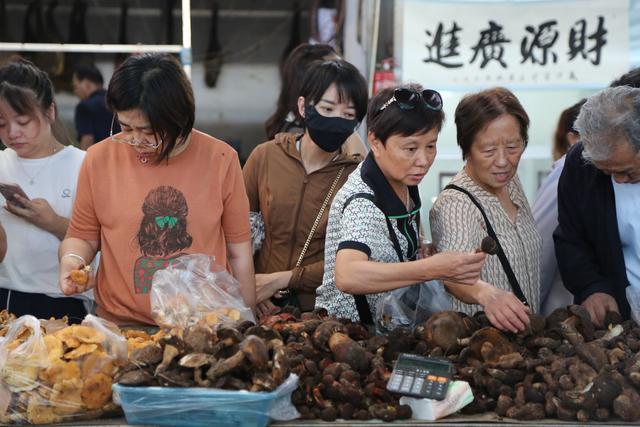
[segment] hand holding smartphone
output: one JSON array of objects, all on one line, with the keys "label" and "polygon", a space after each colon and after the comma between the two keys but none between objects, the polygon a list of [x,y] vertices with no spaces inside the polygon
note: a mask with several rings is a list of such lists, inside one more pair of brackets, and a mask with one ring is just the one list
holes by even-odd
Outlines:
[{"label": "hand holding smartphone", "polygon": [[17,184],[10,184],[0,183],[0,192],[6,200],[9,203],[21,208],[26,208],[15,196],[16,194],[24,198],[29,200],[29,198],[21,187]]}]

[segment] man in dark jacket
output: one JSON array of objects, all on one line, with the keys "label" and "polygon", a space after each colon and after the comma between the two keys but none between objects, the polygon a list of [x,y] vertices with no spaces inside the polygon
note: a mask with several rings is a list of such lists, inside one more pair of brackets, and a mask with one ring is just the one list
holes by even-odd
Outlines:
[{"label": "man in dark jacket", "polygon": [[95,143],[99,142],[108,137],[112,126],[114,126],[113,132],[116,133],[120,131],[119,125],[117,120],[113,120],[113,114],[108,108],[106,104],[106,91],[103,87],[103,77],[99,69],[93,65],[80,65],[75,69],[72,79],[72,85],[74,93],[80,100],[79,104],[76,106],[74,120],[79,142],[81,148],[85,150]]},{"label": "man in dark jacket", "polygon": [[640,89],[623,86],[609,88],[589,98],[582,108],[575,125],[582,142],[574,147],[568,154],[558,187],[558,215],[559,225],[554,234],[556,254],[563,281],[568,290],[574,294],[575,302],[583,305],[597,324],[602,324],[607,311],[617,311],[625,318],[629,318],[632,312],[627,299],[627,287],[640,293],[640,217],[637,213],[640,208]]}]

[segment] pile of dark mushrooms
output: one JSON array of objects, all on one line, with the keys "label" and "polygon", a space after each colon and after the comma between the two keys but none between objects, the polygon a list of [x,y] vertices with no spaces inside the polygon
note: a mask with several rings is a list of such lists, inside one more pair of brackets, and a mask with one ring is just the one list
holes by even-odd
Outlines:
[{"label": "pile of dark mushrooms", "polygon": [[366,420],[371,419],[393,420],[411,418],[410,407],[398,403],[399,398],[385,389],[392,357],[375,353],[387,343],[385,338],[370,335],[366,328],[359,324],[328,319],[325,311],[321,310],[296,317],[286,313],[272,316],[259,325],[248,322],[241,322],[234,325],[217,325],[195,324],[183,330],[174,329],[160,332],[131,351],[128,363],[115,378],[119,384],[129,386],[210,387],[234,390],[273,391],[292,373],[298,374],[300,380],[298,389],[292,394],[292,400],[303,417],[308,419],[317,418],[329,421],[337,418]]},{"label": "pile of dark mushrooms", "polygon": [[474,391],[475,401],[463,409],[463,413],[472,414],[494,411],[497,415],[522,420],[553,418],[568,421],[606,421],[616,416],[625,421],[640,421],[640,329],[634,321],[622,322],[618,313],[608,313],[604,328],[596,329],[584,307],[574,305],[554,311],[548,318],[532,315],[529,329],[517,335],[502,333],[490,325],[484,313],[478,313],[471,318],[452,312],[438,313],[418,329],[417,334],[423,336],[429,349],[426,354],[446,357],[456,364],[456,379],[468,381]]},{"label": "pile of dark mushrooms", "polygon": [[235,390],[272,391],[292,373],[299,375],[299,385],[291,400],[304,418],[331,421],[337,419],[379,419],[387,421],[410,418],[412,414],[408,406],[399,404],[400,396],[385,389],[395,360],[403,352],[445,358],[455,364],[455,379],[470,382],[475,400],[461,411],[466,414],[494,412],[499,416],[523,420],[557,418],[562,420],[601,421],[617,418],[626,421],[640,421],[640,327],[632,321],[623,322],[617,313],[608,313],[604,328],[596,328],[585,310],[578,305],[555,310],[548,318],[532,315],[529,328],[520,334],[506,334],[492,327],[483,312],[470,316],[450,311],[438,313],[412,331],[400,328],[383,335],[375,335],[359,323],[329,318],[323,310],[307,313],[283,313],[264,319],[260,326],[247,321],[232,325],[195,325],[184,330],[159,333],[150,345],[135,349],[131,354],[129,365],[121,370],[116,380],[123,385],[149,385],[222,388]]}]

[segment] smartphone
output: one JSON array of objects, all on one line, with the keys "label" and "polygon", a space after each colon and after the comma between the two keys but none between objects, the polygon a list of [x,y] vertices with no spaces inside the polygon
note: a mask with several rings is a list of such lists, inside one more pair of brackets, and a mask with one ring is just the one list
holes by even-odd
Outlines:
[{"label": "smartphone", "polygon": [[29,198],[21,187],[17,184],[8,184],[0,183],[0,192],[6,200],[7,202],[19,207],[24,208],[26,207],[14,196],[17,194],[29,200]]}]

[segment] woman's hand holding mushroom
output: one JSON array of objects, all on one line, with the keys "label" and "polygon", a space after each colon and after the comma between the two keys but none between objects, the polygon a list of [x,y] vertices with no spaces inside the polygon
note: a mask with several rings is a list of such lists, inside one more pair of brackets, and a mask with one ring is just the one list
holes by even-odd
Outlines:
[{"label": "woman's hand holding mushroom", "polygon": [[481,287],[478,296],[478,303],[482,305],[489,321],[497,328],[504,331],[508,331],[516,333],[525,329],[529,323],[529,317],[530,309],[523,304],[513,293],[499,289],[486,282],[480,281],[476,286]]},{"label": "woman's hand holding mushroom", "polygon": [[65,295],[72,295],[84,292],[95,287],[96,283],[96,277],[92,274],[87,274],[87,280],[83,282],[74,281],[73,273],[87,267],[85,264],[76,257],[70,256],[72,257],[63,256],[60,261],[59,278],[60,288]]}]

